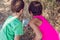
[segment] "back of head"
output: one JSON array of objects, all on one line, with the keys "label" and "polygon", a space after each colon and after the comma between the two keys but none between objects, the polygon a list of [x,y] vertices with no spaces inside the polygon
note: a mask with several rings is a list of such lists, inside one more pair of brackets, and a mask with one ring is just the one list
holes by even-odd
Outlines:
[{"label": "back of head", "polygon": [[24,4],[23,0],[12,0],[11,4],[11,8],[12,12],[20,12],[20,10],[24,8]]},{"label": "back of head", "polygon": [[40,2],[36,1],[32,1],[29,6],[28,11],[29,9],[29,14],[31,11],[34,16],[39,15],[43,14],[42,13],[42,6]]}]

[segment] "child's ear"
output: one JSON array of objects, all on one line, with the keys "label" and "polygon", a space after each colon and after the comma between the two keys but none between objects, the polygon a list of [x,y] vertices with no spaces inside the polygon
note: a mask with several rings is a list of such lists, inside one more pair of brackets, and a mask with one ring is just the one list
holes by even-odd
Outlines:
[{"label": "child's ear", "polygon": [[22,10],[21,8],[20,13],[23,13],[23,9]]},{"label": "child's ear", "polygon": [[23,12],[23,9],[21,9],[19,13],[21,14],[19,14],[20,16]]},{"label": "child's ear", "polygon": [[33,14],[30,10],[30,14],[33,18]]}]

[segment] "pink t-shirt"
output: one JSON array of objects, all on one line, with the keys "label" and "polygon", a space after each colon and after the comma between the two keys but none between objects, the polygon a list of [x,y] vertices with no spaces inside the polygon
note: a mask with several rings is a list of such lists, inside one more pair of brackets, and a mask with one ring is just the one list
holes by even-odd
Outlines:
[{"label": "pink t-shirt", "polygon": [[49,20],[47,20],[42,16],[34,16],[34,18],[37,18],[41,20],[42,22],[42,23],[39,27],[39,29],[42,34],[42,40],[59,40],[59,36],[55,29],[54,28],[48,21]]}]

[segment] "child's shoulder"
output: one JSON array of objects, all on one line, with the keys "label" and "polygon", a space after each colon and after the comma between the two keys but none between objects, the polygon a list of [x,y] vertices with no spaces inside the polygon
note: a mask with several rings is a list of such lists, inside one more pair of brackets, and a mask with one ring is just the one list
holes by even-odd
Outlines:
[{"label": "child's shoulder", "polygon": [[[17,18],[13,16],[9,16],[11,23],[15,25],[21,24],[21,21]],[[9,20],[9,19],[8,18],[8,20]]]},{"label": "child's shoulder", "polygon": [[20,24],[20,20],[19,19],[12,16],[9,16],[6,20],[4,24],[7,24],[16,25]]}]

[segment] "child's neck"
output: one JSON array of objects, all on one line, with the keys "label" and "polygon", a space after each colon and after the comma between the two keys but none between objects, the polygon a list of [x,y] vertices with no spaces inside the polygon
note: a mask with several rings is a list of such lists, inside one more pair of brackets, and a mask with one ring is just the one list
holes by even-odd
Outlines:
[{"label": "child's neck", "polygon": [[[42,16],[42,14],[40,15],[34,15],[37,16]],[[34,16],[33,15],[33,17],[34,17]]]},{"label": "child's neck", "polygon": [[19,18],[20,17],[20,13],[15,13],[11,16],[15,16],[13,17]]}]

